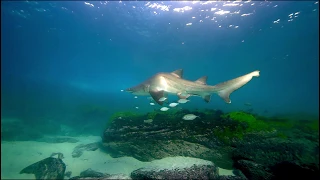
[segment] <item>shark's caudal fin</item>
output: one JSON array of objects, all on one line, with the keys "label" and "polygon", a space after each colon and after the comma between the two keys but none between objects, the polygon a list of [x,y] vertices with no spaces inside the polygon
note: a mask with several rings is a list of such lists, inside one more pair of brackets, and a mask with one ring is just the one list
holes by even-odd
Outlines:
[{"label": "shark's caudal fin", "polygon": [[260,73],[260,71],[255,71],[253,72],[252,72],[243,76],[230,80],[213,86],[214,91],[216,91],[219,96],[227,103],[231,103],[230,97],[229,97],[231,93],[248,83],[252,78],[253,77],[259,77]]}]

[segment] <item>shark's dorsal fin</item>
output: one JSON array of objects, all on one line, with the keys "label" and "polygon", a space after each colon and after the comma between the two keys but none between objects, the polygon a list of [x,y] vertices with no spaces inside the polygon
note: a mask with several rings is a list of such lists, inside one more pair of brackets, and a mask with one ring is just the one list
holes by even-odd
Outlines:
[{"label": "shark's dorsal fin", "polygon": [[182,78],[183,74],[183,69],[180,69],[176,70],[170,73],[173,75],[179,78]]},{"label": "shark's dorsal fin", "polygon": [[209,77],[206,76],[204,76],[195,81],[196,83],[206,85],[207,83],[207,78]]}]

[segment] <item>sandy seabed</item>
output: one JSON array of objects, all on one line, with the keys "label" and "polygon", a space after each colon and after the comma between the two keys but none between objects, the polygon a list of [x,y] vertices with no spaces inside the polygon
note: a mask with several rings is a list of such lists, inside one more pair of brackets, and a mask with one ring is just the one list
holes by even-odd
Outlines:
[{"label": "sandy seabed", "polygon": [[[80,144],[86,144],[101,141],[101,137],[97,136],[90,136],[86,137],[73,137],[80,141],[76,143],[51,143],[32,141],[1,141],[1,179],[35,179],[34,174],[20,174],[19,172],[24,168],[32,164],[48,157],[53,153],[59,152],[63,153],[64,157],[63,161],[66,165],[66,172],[71,170],[72,174],[71,177],[80,175],[81,172],[90,168],[93,170],[104,173],[113,174],[123,174],[129,176],[132,171],[144,167],[179,167],[188,166],[189,163],[196,164],[200,164],[205,162],[204,160],[184,157],[172,157],[150,162],[143,162],[131,157],[127,157],[113,158],[105,152],[104,152],[99,149],[95,151],[84,151],[80,157],[74,159],[72,156],[73,149]],[[228,170],[219,168],[220,175],[233,175],[232,170]]]}]

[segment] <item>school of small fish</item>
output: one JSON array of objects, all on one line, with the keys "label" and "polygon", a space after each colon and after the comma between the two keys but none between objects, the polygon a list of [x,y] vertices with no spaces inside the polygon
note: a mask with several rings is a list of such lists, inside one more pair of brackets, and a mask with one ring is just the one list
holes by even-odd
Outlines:
[{"label": "school of small fish", "polygon": [[[172,108],[175,107],[180,104],[184,104],[188,102],[189,101],[191,100],[185,99],[180,99],[176,102],[173,102],[168,105],[168,106]],[[183,120],[193,120],[197,118],[201,118],[200,117],[193,114],[187,114],[182,117]],[[152,106],[155,106],[155,102],[154,104],[153,101],[152,97],[147,97],[147,98],[150,102],[148,103]],[[165,107],[161,107],[160,110],[164,112],[169,110],[171,108]],[[148,119],[143,121],[145,122],[143,123],[152,123],[153,121],[153,119]],[[158,100],[162,102],[167,100],[167,98],[166,97],[162,97]],[[135,99],[139,97],[135,96],[134,96]],[[139,107],[134,107],[137,109],[139,109]]]}]

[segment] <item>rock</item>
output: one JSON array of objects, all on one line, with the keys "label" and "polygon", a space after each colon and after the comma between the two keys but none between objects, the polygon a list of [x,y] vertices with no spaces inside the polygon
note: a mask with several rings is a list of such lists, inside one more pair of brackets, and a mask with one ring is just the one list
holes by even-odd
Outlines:
[{"label": "rock", "polygon": [[247,180],[247,178],[246,177],[234,176],[229,175],[227,176],[220,176],[216,179],[219,180]]},{"label": "rock", "polygon": [[[243,112],[237,112],[224,114],[220,111],[204,110],[205,111],[173,110],[169,112],[153,112],[143,115],[128,112],[120,113],[112,117],[102,136],[103,146],[112,157],[130,156],[142,161],[151,161],[167,157],[180,156],[184,156],[205,159],[213,162],[218,166],[225,169],[231,169],[234,165],[245,174],[246,177],[240,176],[236,178],[263,179],[276,179],[283,176],[274,167],[280,166],[282,169],[281,163],[287,162],[291,163],[289,170],[300,172],[306,172],[313,173],[319,171],[319,133],[314,125],[318,122],[311,122],[303,127],[295,122],[274,118],[267,118]],[[181,119],[185,114],[194,114],[201,117],[191,121],[185,121]],[[152,123],[143,123],[147,119],[153,119]],[[229,179],[234,177],[224,176],[219,178]]]},{"label": "rock", "polygon": [[116,180],[120,179],[124,179],[129,180],[132,178],[130,176],[123,174],[111,174],[110,176],[105,178],[106,179],[113,179],[111,180],[118,179]]},{"label": "rock", "polygon": [[72,174],[72,172],[71,171],[67,171],[66,173],[65,171],[65,177],[66,177],[70,178]]},{"label": "rock", "polygon": [[[296,177],[291,175],[297,172],[303,172],[309,175],[314,174],[319,171],[319,152],[313,151],[316,149],[317,145],[307,140],[282,140],[278,138],[271,138],[267,139],[258,139],[243,143],[242,145],[238,145],[234,151],[232,156],[235,162],[235,167],[241,170],[245,174],[247,178],[252,179],[257,179],[261,178],[268,179],[287,179],[282,177],[290,176],[287,178]],[[287,166],[283,165],[287,163]]]},{"label": "rock", "polygon": [[320,174],[319,169],[315,164],[301,165],[292,162],[288,162],[284,161],[285,162],[278,163],[270,168],[277,179],[296,179],[296,177],[300,177],[303,176],[303,179],[313,180],[317,180],[320,179]]},{"label": "rock", "polygon": [[194,165],[191,167],[181,169],[177,168],[175,169],[156,169],[158,168],[153,169],[145,168],[141,168],[132,172],[131,174],[131,178],[134,179],[203,179],[201,180],[210,179],[217,179],[219,175],[218,174],[218,169],[213,165]]},{"label": "rock", "polygon": [[115,179],[131,179],[130,177],[124,174],[112,174],[112,175],[105,173],[98,172],[93,170],[89,168],[89,169],[86,170],[80,173],[80,176],[76,176],[69,179],[72,180],[85,180],[83,179],[98,180]]},{"label": "rock", "polygon": [[100,142],[94,142],[96,143],[82,144],[81,144],[75,147],[72,153],[72,157],[76,158],[81,156],[83,153],[83,151],[94,151],[98,149],[99,147]]},{"label": "rock", "polygon": [[[216,111],[210,110],[203,112],[202,111],[190,112],[185,110],[170,113],[154,112],[142,116],[120,113],[121,117],[114,117],[107,128],[105,130],[103,136],[103,146],[112,157],[130,156],[142,161],[150,161],[167,157],[180,156],[185,156],[205,159],[213,161],[220,167],[227,169],[232,168],[232,160],[230,156],[232,149],[231,147],[225,147],[222,142],[215,137],[213,130],[221,125],[219,118],[221,111]],[[192,113],[198,116],[202,118],[191,121],[185,121],[181,119],[185,113]],[[153,123],[143,123],[147,119],[153,119]]]},{"label": "rock", "polygon": [[103,145],[107,150],[111,156],[115,158],[123,156],[131,156],[141,161],[150,161],[167,157],[182,156],[198,158],[209,160],[213,162],[218,162],[221,168],[221,166],[227,169],[232,167],[232,161],[228,161],[229,157],[228,156],[228,150],[227,152],[210,149],[202,145],[181,140],[170,141],[170,140],[164,141],[166,140],[160,141],[162,140],[155,141],[150,140],[150,141],[121,142],[103,143]]},{"label": "rock", "polygon": [[62,160],[63,156],[61,153],[53,153],[53,155],[51,156],[58,154],[58,158],[50,157],[46,158],[27,167],[20,171],[20,174],[24,173],[29,174],[34,174],[36,179],[46,179],[50,180],[57,179],[64,179],[64,175],[66,168],[66,166]]},{"label": "rock", "polygon": [[86,170],[80,173],[80,177],[102,177],[109,176],[109,174],[105,174],[100,172],[95,171],[89,168],[89,169]]},{"label": "rock", "polygon": [[235,167],[242,171],[242,172],[248,179],[257,180],[262,179],[266,180],[270,180],[274,178],[273,174],[267,168],[260,164],[258,164],[252,161],[244,160],[240,160],[235,163]]},{"label": "rock", "polygon": [[227,179],[234,180],[238,179],[245,180],[245,177],[240,178],[236,176],[219,176],[219,168],[215,164],[210,161],[205,160],[196,158],[177,156],[179,157],[170,157],[164,158],[160,160],[155,160],[149,163],[146,167],[142,168],[136,170],[131,173],[131,178],[134,179]]},{"label": "rock", "polygon": [[72,143],[76,143],[80,141],[76,139],[71,137],[67,137],[61,136],[62,137],[57,136],[59,137],[45,137],[35,140],[39,142],[54,143],[66,143],[64,142]]}]

